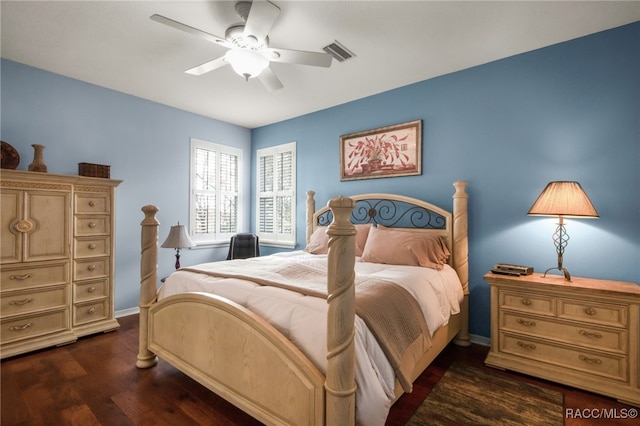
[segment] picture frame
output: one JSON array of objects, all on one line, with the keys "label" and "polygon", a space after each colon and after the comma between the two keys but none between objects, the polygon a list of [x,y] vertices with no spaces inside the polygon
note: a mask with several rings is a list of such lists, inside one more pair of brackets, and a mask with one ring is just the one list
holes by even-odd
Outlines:
[{"label": "picture frame", "polygon": [[340,136],[340,181],[418,175],[422,174],[422,119],[344,135]]}]

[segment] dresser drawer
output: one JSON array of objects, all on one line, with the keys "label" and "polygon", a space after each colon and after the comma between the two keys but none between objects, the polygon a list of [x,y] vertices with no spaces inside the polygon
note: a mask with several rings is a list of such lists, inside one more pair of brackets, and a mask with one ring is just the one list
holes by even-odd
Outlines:
[{"label": "dresser drawer", "polygon": [[558,316],[562,318],[567,318],[595,324],[602,324],[622,327],[626,327],[628,320],[628,310],[626,305],[608,304],[603,303],[560,298],[559,303],[559,309]]},{"label": "dresser drawer", "polygon": [[77,192],[75,195],[75,214],[110,214],[110,198],[109,194],[100,194]]},{"label": "dresser drawer", "polygon": [[591,327],[587,324],[577,325],[573,323],[565,323],[560,321],[527,316],[509,312],[502,312],[500,318],[501,330],[523,333],[543,338],[547,338],[567,343],[577,344],[585,347],[604,350],[625,354],[627,353],[627,335],[626,330],[606,328]]},{"label": "dresser drawer", "polygon": [[59,285],[69,283],[69,271],[68,262],[64,263],[54,264],[21,266],[16,268],[3,266],[0,272],[0,290],[5,291],[23,289],[48,285]]},{"label": "dresser drawer", "polygon": [[539,295],[509,291],[500,291],[499,296],[501,308],[506,308],[519,311],[551,316],[555,315],[556,300],[553,296]]},{"label": "dresser drawer", "polygon": [[110,239],[107,235],[103,237],[86,238],[75,238],[75,258],[83,258],[104,256],[108,256],[110,253]]},{"label": "dresser drawer", "polygon": [[95,278],[104,277],[109,275],[109,270],[110,258],[91,258],[87,259],[76,260],[74,263],[74,281],[85,280]]},{"label": "dresser drawer", "polygon": [[47,290],[28,292],[10,295],[3,295],[0,299],[0,316],[3,318],[20,314],[29,313],[40,310],[58,307],[63,307],[68,304],[67,286]]},{"label": "dresser drawer", "polygon": [[14,341],[65,330],[69,328],[68,309],[36,315],[22,317],[14,319],[3,320],[0,336],[2,344],[8,343]]},{"label": "dresser drawer", "polygon": [[500,351],[503,352],[538,361],[561,366],[567,369],[580,371],[588,374],[611,378],[622,381],[628,381],[628,375],[627,358],[623,356],[617,356],[613,354],[595,353],[584,351],[569,347],[520,336],[500,333]]},{"label": "dresser drawer", "polygon": [[103,279],[81,282],[74,283],[74,302],[78,302],[90,300],[98,298],[109,297],[109,282],[107,277]]},{"label": "dresser drawer", "polygon": [[107,216],[75,216],[75,237],[101,235],[109,235],[111,231],[110,228],[110,218]]},{"label": "dresser drawer", "polygon": [[109,307],[109,300],[104,300],[86,304],[80,304],[74,305],[74,326],[81,324],[105,319],[108,317]]}]

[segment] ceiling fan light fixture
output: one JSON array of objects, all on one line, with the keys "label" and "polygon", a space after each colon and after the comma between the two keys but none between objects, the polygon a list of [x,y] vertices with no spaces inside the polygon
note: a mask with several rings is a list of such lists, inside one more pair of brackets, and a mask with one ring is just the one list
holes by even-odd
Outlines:
[{"label": "ceiling fan light fixture", "polygon": [[246,79],[257,77],[269,64],[269,60],[259,53],[249,49],[232,49],[226,52],[225,57],[226,61],[230,63],[235,72]]}]

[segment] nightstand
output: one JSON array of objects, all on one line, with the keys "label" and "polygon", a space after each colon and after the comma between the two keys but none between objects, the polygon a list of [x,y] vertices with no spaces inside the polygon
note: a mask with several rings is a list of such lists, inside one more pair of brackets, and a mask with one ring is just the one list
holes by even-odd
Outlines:
[{"label": "nightstand", "polygon": [[543,278],[540,273],[524,276],[511,276],[488,273],[484,276],[491,288],[491,349],[485,361],[488,366],[515,371],[612,397],[629,404],[640,405],[639,339],[640,317],[640,286],[634,283],[574,277],[570,283],[561,276],[547,276]]}]

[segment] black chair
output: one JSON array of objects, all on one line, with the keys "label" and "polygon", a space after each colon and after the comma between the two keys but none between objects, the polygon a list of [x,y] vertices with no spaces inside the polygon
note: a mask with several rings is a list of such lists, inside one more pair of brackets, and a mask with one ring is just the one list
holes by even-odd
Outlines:
[{"label": "black chair", "polygon": [[240,233],[231,237],[228,256],[227,255],[227,260],[238,259],[243,259],[260,256],[258,236],[252,233]]}]

